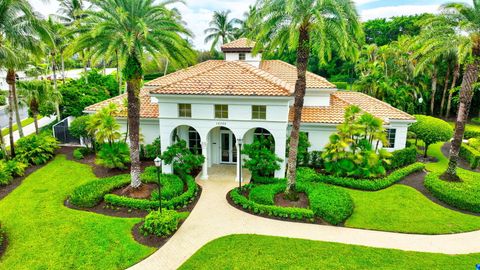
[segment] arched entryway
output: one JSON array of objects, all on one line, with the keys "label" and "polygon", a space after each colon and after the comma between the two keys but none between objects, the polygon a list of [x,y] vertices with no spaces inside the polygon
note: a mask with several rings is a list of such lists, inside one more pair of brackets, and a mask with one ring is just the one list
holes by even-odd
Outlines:
[{"label": "arched entryway", "polygon": [[186,141],[187,145],[192,153],[202,155],[202,152],[201,137],[199,133],[194,127],[186,125],[180,125],[173,129],[171,135],[171,142],[174,143],[179,142],[177,141],[182,140]]},{"label": "arched entryway", "polygon": [[212,164],[233,164],[237,163],[238,159],[237,143],[237,138],[234,132],[230,129],[221,125],[210,130],[207,136],[209,143],[210,162],[209,167]]},{"label": "arched entryway", "polygon": [[262,140],[268,142],[272,151],[275,152],[275,141],[274,137],[270,131],[264,128],[258,127],[257,128],[253,128],[249,130],[244,134],[243,139],[243,143],[246,144],[250,144],[255,140]]}]

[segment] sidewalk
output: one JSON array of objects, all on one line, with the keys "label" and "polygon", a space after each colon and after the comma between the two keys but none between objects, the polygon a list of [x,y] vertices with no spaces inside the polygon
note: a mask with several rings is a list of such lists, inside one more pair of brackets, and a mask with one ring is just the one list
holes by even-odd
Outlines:
[{"label": "sidewalk", "polygon": [[[49,117],[44,117],[38,120],[39,129],[40,128],[41,128],[48,125],[56,120],[56,116],[54,115]],[[35,133],[35,128],[34,123],[32,123],[28,125],[23,127],[23,131],[25,136]],[[15,143],[20,137],[19,132],[18,130],[13,132],[13,135]],[[4,141],[7,147],[11,144],[10,143],[9,135],[5,135],[7,136],[4,136]]]}]

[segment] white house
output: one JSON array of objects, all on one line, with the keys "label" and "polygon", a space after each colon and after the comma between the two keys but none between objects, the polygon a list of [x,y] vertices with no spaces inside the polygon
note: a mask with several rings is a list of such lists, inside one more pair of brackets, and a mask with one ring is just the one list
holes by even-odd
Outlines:
[{"label": "white house", "polygon": [[[221,46],[227,60],[210,60],[156,79],[145,84],[141,92],[141,131],[147,144],[160,136],[162,152],[178,138],[186,140],[190,148],[202,153],[206,158],[202,173],[204,179],[208,179],[208,168],[215,164],[237,164],[239,154],[238,143],[250,144],[255,136],[271,133],[275,142],[275,152],[281,159],[285,157],[287,139],[292,116],[293,94],[297,75],[295,66],[278,60],[262,60],[260,54],[252,55],[253,42],[246,39],[240,39]],[[391,151],[404,148],[406,144],[408,125],[414,122],[413,117],[379,100],[358,92],[337,91],[336,87],[320,76],[309,72],[307,76],[307,88],[302,115],[301,130],[308,133],[309,140],[312,145],[310,150],[321,150],[328,141],[329,135],[336,131],[336,126],[343,121],[345,108],[353,104],[383,120],[387,129],[390,144],[387,148]],[[109,103],[113,102],[121,106],[126,96],[122,95],[85,108],[86,113],[92,113]],[[285,162],[282,162],[281,169],[275,172],[275,177],[285,177]],[[125,130],[126,110],[122,110],[119,120]],[[171,172],[171,166],[164,166],[164,172]]]}]

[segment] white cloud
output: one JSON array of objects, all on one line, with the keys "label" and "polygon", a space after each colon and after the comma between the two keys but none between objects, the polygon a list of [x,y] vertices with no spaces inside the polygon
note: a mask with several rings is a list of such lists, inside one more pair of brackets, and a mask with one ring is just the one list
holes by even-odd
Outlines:
[{"label": "white cloud", "polygon": [[400,5],[398,6],[390,6],[368,9],[360,11],[360,15],[362,20],[364,21],[377,18],[389,18],[393,16],[408,15],[412,15],[426,13],[438,13],[440,5]]}]

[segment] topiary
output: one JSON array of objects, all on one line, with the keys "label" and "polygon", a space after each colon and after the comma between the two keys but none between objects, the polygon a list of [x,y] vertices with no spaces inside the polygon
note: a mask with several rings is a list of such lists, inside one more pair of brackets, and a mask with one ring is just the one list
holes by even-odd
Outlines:
[{"label": "topiary", "polygon": [[102,145],[101,150],[97,153],[96,160],[96,164],[97,164],[110,169],[116,168],[123,169],[127,168],[126,164],[130,162],[130,157],[129,148],[126,143],[113,143],[111,144],[106,144]]},{"label": "topiary", "polygon": [[414,115],[417,121],[410,126],[409,131],[410,131],[416,134],[416,138],[421,140],[425,143],[425,147],[424,156],[426,159],[429,146],[438,142],[447,141],[452,138],[453,134],[453,130],[452,126],[445,121],[434,117],[422,115]]},{"label": "topiary", "polygon": [[178,228],[178,225],[180,221],[180,215],[176,211],[172,210],[162,209],[162,212],[158,211],[152,211],[145,217],[144,222],[140,229],[144,235],[154,235],[160,237],[168,236],[175,232]]}]

